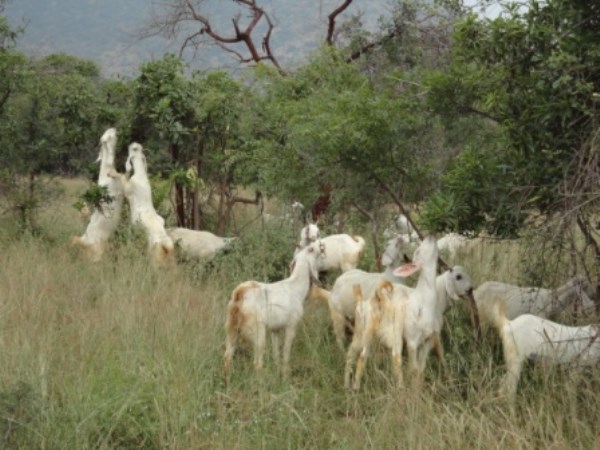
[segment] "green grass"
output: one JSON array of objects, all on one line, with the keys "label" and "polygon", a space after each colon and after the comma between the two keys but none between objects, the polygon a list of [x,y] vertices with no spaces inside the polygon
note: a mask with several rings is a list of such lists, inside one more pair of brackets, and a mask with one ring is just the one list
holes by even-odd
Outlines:
[{"label": "green grass", "polygon": [[[421,393],[394,387],[387,353],[379,350],[368,364],[362,391],[348,393],[342,388],[344,359],[334,340],[325,306],[309,303],[291,354],[292,379],[283,381],[267,356],[263,374],[254,374],[249,350],[236,353],[231,383],[226,387],[221,380],[221,360],[224,347],[224,316],[231,289],[246,279],[277,279],[283,277],[295,237],[291,229],[256,225],[246,229],[238,246],[206,268],[187,263],[170,270],[154,270],[144,257],[144,241],[124,227],[109,259],[91,265],[67,245],[69,234],[80,233],[83,226],[68,204],[57,212],[45,211],[40,224],[46,232],[41,237],[0,240],[0,448],[92,449],[311,448],[361,449],[366,448],[598,448],[600,384],[593,370],[578,374],[529,367],[524,373],[514,414],[495,394],[503,371],[500,346],[492,332],[480,348],[474,343],[465,304],[450,310],[443,338],[450,372],[442,376],[433,357],[428,364],[426,385]],[[515,281],[525,259],[536,265],[531,248],[518,243],[489,243],[486,251],[471,249],[460,260],[478,282],[488,278]]]}]

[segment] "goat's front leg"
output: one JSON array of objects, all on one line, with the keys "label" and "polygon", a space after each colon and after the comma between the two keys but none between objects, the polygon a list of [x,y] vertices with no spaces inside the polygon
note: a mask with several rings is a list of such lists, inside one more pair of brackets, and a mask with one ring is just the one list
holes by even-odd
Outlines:
[{"label": "goat's front leg", "polygon": [[440,364],[444,373],[447,373],[447,365],[445,360],[443,347],[441,341],[439,333],[435,333],[433,339],[432,338],[433,349]]},{"label": "goat's front leg", "polygon": [[355,335],[349,347],[346,355],[346,359],[344,377],[344,386],[346,389],[350,389],[351,385],[350,381],[352,372],[352,366],[353,366],[357,356],[361,352],[362,348],[359,338]]},{"label": "goat's front leg", "polygon": [[516,356],[506,361],[507,372],[504,377],[502,385],[500,389],[500,396],[506,396],[511,402],[515,402],[517,387],[520,377],[522,369],[523,361]]},{"label": "goat's front leg", "polygon": [[427,358],[434,344],[434,339],[435,333],[432,333],[419,347],[417,353],[417,376],[419,383],[422,383],[427,362]]},{"label": "goat's front leg", "polygon": [[130,189],[129,183],[129,179],[126,175],[118,173],[115,169],[110,169],[107,174],[107,177],[117,180],[119,183],[123,192],[127,195]]},{"label": "goat's front leg", "polygon": [[417,389],[421,389],[421,382],[419,370],[418,359],[418,349],[417,345],[413,342],[407,342],[408,366],[409,371],[411,380],[411,384]]},{"label": "goat's front leg", "polygon": [[356,365],[356,372],[354,382],[353,389],[357,391],[360,389],[360,385],[361,381],[364,371],[366,361],[370,353],[373,340],[375,332],[375,326],[367,326],[367,327],[361,338],[361,349]]},{"label": "goat's front leg", "polygon": [[291,347],[296,334],[296,329],[297,323],[295,323],[286,327],[285,333],[283,349],[283,364],[282,371],[285,378],[289,377],[290,373],[289,361],[291,352]]},{"label": "goat's front leg", "polygon": [[280,332],[278,331],[273,331],[271,334],[272,351],[273,359],[275,365],[279,366],[281,362],[280,357]]}]

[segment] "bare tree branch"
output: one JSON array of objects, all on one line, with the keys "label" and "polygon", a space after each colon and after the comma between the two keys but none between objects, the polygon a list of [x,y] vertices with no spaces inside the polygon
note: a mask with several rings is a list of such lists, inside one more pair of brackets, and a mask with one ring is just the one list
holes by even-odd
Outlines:
[{"label": "bare tree branch", "polygon": [[328,17],[328,31],[326,39],[326,43],[331,46],[333,45],[333,38],[335,31],[336,20],[337,16],[341,14],[352,2],[352,0],[344,0],[344,2],[333,11]]},{"label": "bare tree branch", "polygon": [[[258,5],[256,0],[231,0],[249,12],[250,21],[247,25],[242,24],[240,12],[232,20],[233,33],[227,33],[222,30],[216,30],[208,15],[201,11],[201,1],[187,0],[176,0],[162,5],[163,10],[155,14],[149,23],[136,34],[141,38],[160,36],[170,40],[177,40],[183,32],[184,36],[178,55],[182,56],[185,50],[191,48],[197,50],[200,45],[208,43],[216,44],[221,48],[234,55],[242,63],[269,61],[274,65],[281,74],[285,73],[271,49],[270,42],[274,25],[269,16],[262,7]],[[262,38],[260,47],[257,47],[253,33],[260,22],[265,24],[266,30]],[[245,56],[233,46],[237,44],[243,44],[250,55]],[[192,31],[186,30],[190,25],[198,27]]]}]

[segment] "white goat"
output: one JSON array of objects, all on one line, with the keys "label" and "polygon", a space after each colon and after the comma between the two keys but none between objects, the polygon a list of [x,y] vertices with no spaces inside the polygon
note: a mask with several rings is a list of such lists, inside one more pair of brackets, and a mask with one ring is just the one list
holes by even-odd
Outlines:
[{"label": "white goat", "polygon": [[402,279],[393,275],[393,270],[404,262],[404,247],[407,243],[403,237],[398,236],[387,242],[380,261],[385,270],[381,273],[370,273],[356,268],[343,273],[336,279],[328,299],[328,305],[337,342],[342,351],[346,351],[344,344],[346,329],[353,329],[356,302],[352,286],[358,285],[366,299],[372,297],[377,283],[383,279],[396,283],[401,283]]},{"label": "white goat", "polygon": [[504,358],[507,370],[502,387],[502,392],[514,400],[523,364],[526,359],[544,361],[554,364],[590,365],[600,360],[600,325],[591,325],[579,327],[574,327],[562,325],[531,314],[524,314],[512,320],[508,319],[504,312],[504,303],[499,297],[494,301],[490,308],[491,313],[489,319],[500,335],[503,347]]},{"label": "white goat", "polygon": [[328,236],[324,238],[320,238],[320,230],[316,224],[308,224],[301,230],[300,239],[295,251],[294,256],[301,250],[309,244],[318,240],[324,249],[325,257],[321,259],[318,269],[321,273],[333,270],[340,270],[343,272],[356,268],[364,249],[365,243],[364,239],[360,236],[351,236],[347,234],[337,234]]},{"label": "white goat", "polygon": [[297,252],[301,250],[307,246],[311,243],[317,240],[320,236],[320,231],[317,225],[311,223],[302,228],[299,241],[297,245]]},{"label": "white goat", "polygon": [[466,237],[457,233],[448,233],[442,237],[437,240],[438,251],[442,252],[447,251],[450,258],[454,259],[459,250],[463,249],[470,240]]},{"label": "white goat", "polygon": [[224,376],[228,377],[233,356],[240,336],[251,342],[254,350],[254,366],[256,370],[262,369],[267,329],[271,332],[274,359],[279,362],[280,333],[284,332],[283,357],[283,375],[289,374],[289,357],[297,326],[303,315],[305,301],[311,290],[312,280],[318,280],[317,262],[322,256],[319,245],[313,244],[302,250],[296,257],[296,263],[290,277],[274,283],[263,283],[255,281],[246,281],[237,286],[233,291],[228,306],[225,328],[226,332],[226,348],[224,356]]},{"label": "white goat", "polygon": [[100,164],[98,185],[107,188],[107,192],[113,200],[108,203],[102,203],[101,208],[95,208],[91,216],[85,232],[81,237],[77,236],[72,237],[71,243],[82,248],[92,261],[100,261],[108,245],[108,241],[114,233],[120,221],[124,196],[122,188],[119,182],[108,176],[109,172],[114,171],[115,165],[115,153],[117,138],[117,133],[113,127],[104,132],[100,140],[100,152],[97,160]]},{"label": "white goat", "polygon": [[128,148],[129,152],[126,164],[126,170],[129,175],[133,169],[133,175],[129,178],[124,175],[117,174],[113,169],[108,175],[121,181],[126,198],[128,199],[132,224],[142,226],[146,233],[148,242],[148,248],[155,264],[174,264],[174,246],[173,241],[164,228],[164,220],[156,211],[153,205],[151,188],[147,172],[146,159],[141,145],[137,143],[131,143]]},{"label": "white goat", "polygon": [[353,285],[354,294],[356,298],[356,326],[352,341],[347,353],[344,377],[344,385],[346,389],[350,389],[352,368],[358,356],[356,364],[356,371],[353,386],[354,391],[359,389],[365,364],[371,350],[374,338],[378,339],[391,350],[393,370],[399,386],[403,386],[403,380],[401,367],[402,357],[404,320],[407,301],[407,297],[396,297],[396,301],[392,300],[391,296],[394,290],[393,284],[386,280],[380,280],[373,296],[361,301],[362,293],[359,285]]},{"label": "white goat", "polygon": [[[413,259],[414,271],[420,270],[420,274],[415,288],[413,289],[398,285],[394,287],[394,302],[396,296],[408,298],[404,320],[404,337],[407,349],[409,370],[417,386],[421,384],[428,354],[439,338],[438,334],[443,324],[443,319],[438,306],[438,298],[436,284],[436,276],[438,256],[438,250],[435,238],[430,236],[425,238],[415,252]],[[408,264],[406,271],[411,267]],[[395,271],[396,276],[401,274]]]},{"label": "white goat", "polygon": [[384,230],[383,235],[387,238],[391,238],[397,235],[400,235],[408,241],[406,242],[419,242],[420,240],[419,236],[415,229],[412,226],[407,217],[403,214],[399,214],[393,221],[393,223]]},{"label": "white goat", "polygon": [[351,236],[347,234],[334,234],[318,240],[318,241],[324,249],[324,257],[319,261],[318,270],[324,272],[335,270],[340,270],[343,272],[353,269],[357,267],[365,246],[365,240],[360,236],[355,235]]},{"label": "white goat", "polygon": [[170,228],[166,230],[173,241],[179,246],[184,257],[191,259],[196,259],[204,262],[208,262],[214,258],[218,253],[226,250],[230,247],[232,242],[238,238],[224,238],[207,231],[200,231],[183,228]]},{"label": "white goat", "polygon": [[594,302],[589,298],[594,296],[594,290],[585,277],[574,277],[561,286],[555,289],[549,289],[533,287],[521,287],[501,282],[489,281],[482,284],[474,291],[475,302],[484,321],[489,322],[493,313],[491,309],[496,301],[501,301],[504,306],[504,313],[510,321],[520,315],[528,313],[543,317],[549,317],[577,304],[581,298],[584,311],[594,309]]},{"label": "white goat", "polygon": [[[329,308],[337,343],[344,352],[345,330],[354,328],[355,298],[351,290],[353,285],[358,284],[366,299],[372,297],[377,284],[382,278],[393,283],[395,288],[403,289],[406,294],[412,288],[396,286],[402,284],[402,279],[393,275],[393,268],[400,264],[405,257],[401,250],[390,262],[383,274],[369,273],[357,270],[349,271],[341,275],[336,280],[328,299]],[[473,290],[471,278],[463,267],[457,265],[436,277],[435,284],[438,301],[435,306],[436,326],[436,331],[439,336],[443,323],[443,315],[449,305],[454,301],[471,296]],[[432,341],[438,357],[444,365],[443,350],[438,336]],[[382,258],[382,263],[387,260],[384,256],[392,254],[390,248],[393,248],[394,239],[386,244],[386,252]],[[326,297],[323,293],[319,291],[319,298]],[[404,242],[404,238],[400,238]]]},{"label": "white goat", "polygon": [[401,366],[402,344],[406,340],[410,371],[414,373],[415,381],[420,381],[425,365],[427,355],[437,336],[438,325],[436,278],[438,252],[435,239],[430,236],[421,243],[415,252],[412,263],[403,265],[394,271],[395,276],[405,277],[421,271],[415,289],[400,285],[393,285],[385,280],[376,290],[376,294],[368,301],[358,302],[355,313],[355,332],[346,357],[345,386],[349,388],[352,367],[357,357],[356,372],[353,388],[359,389],[365,361],[369,354],[374,336],[378,338],[391,349],[394,367],[399,384],[402,384]]},{"label": "white goat", "polygon": [[[425,343],[422,350],[426,357],[431,349],[433,348],[442,366],[445,367],[445,362],[443,349],[440,338],[443,325],[443,316],[448,307],[461,298],[469,300],[469,308],[475,309],[473,298],[473,285],[470,277],[466,270],[461,266],[456,265],[436,277],[435,285],[437,296],[437,301],[434,308],[432,318],[432,322],[435,332],[435,337]],[[473,319],[477,321],[473,324],[477,326],[479,319]],[[477,311],[472,310],[471,313],[476,315]],[[400,288],[406,290],[407,288]]]}]

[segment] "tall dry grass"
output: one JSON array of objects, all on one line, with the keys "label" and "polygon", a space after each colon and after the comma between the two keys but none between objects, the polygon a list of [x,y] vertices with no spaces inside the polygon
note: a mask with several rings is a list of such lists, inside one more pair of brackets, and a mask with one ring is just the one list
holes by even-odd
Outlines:
[{"label": "tall dry grass", "polygon": [[[110,258],[97,265],[89,264],[67,246],[68,235],[82,230],[75,213],[68,212],[68,203],[62,213],[48,214],[41,223],[48,231],[44,236],[2,240],[0,250],[0,448],[100,449],[299,448],[532,448],[592,448],[600,446],[597,424],[600,420],[598,380],[593,369],[579,374],[528,367],[521,383],[514,413],[497,397],[496,390],[503,371],[499,344],[491,332],[480,348],[474,342],[466,308],[461,304],[449,312],[444,339],[449,370],[444,376],[433,359],[429,363],[425,388],[421,393],[394,387],[386,353],[377,354],[367,366],[364,387],[359,393],[346,393],[342,386],[344,357],[335,345],[325,305],[309,304],[292,351],[290,382],[282,380],[268,358],[262,375],[253,374],[250,351],[236,354],[231,382],[225,387],[220,374],[224,339],[223,324],[228,295],[236,284],[247,279],[271,280],[284,277],[294,235],[289,227],[258,223],[246,229],[238,246],[206,268],[191,264],[155,271],[143,256],[144,240],[126,228],[121,230]],[[460,260],[478,281],[489,278],[515,281],[526,261],[533,258],[532,248],[516,243],[492,243],[484,250],[471,248]]]}]

